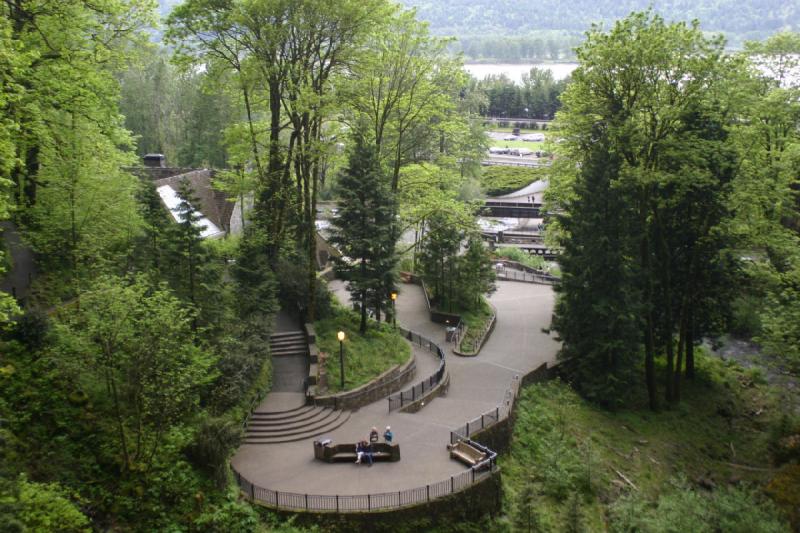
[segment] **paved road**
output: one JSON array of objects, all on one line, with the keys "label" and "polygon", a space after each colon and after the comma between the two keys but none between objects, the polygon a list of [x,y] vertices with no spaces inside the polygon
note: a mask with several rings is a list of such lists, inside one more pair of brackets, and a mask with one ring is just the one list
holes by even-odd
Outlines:
[{"label": "paved road", "polygon": [[[554,297],[551,287],[499,281],[497,291],[490,299],[498,310],[498,322],[494,332],[477,358],[461,358],[448,353],[447,363],[451,377],[451,384],[447,395],[433,400],[416,414],[388,413],[388,402],[383,399],[354,412],[347,423],[327,436],[337,442],[351,442],[364,437],[372,426],[383,427],[391,425],[401,449],[402,460],[397,463],[377,463],[371,468],[353,464],[328,464],[313,460],[313,439],[293,443],[270,445],[244,445],[237,452],[232,461],[237,470],[260,487],[287,492],[318,494],[359,494],[403,490],[439,481],[464,470],[464,465],[449,458],[446,448],[450,430],[494,407],[502,400],[514,376],[536,368],[543,362],[554,360],[558,344],[540,329],[549,326]],[[429,322],[421,289],[413,285],[404,285],[397,302],[398,320],[410,329],[419,332],[445,347],[443,327]],[[422,365],[435,369],[435,361],[428,351],[415,351],[421,371],[415,381],[430,374]],[[331,289],[345,297],[340,284],[334,282]],[[423,362],[429,357],[430,365]]]}]

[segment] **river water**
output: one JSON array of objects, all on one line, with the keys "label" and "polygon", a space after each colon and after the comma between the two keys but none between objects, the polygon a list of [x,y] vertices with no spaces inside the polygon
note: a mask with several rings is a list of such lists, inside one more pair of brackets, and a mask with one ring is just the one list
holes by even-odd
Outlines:
[{"label": "river water", "polygon": [[499,63],[495,64],[473,63],[468,63],[463,66],[465,70],[478,79],[482,79],[489,75],[496,75],[504,74],[517,83],[521,83],[522,75],[529,72],[532,67],[550,70],[557,81],[568,76],[579,65],[576,63],[537,63],[511,64]]}]

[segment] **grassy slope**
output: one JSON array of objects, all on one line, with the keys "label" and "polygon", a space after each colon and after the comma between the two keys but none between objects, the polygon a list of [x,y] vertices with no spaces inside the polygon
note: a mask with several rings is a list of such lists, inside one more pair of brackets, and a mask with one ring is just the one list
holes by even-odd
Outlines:
[{"label": "grassy slope", "polygon": [[362,385],[394,366],[405,363],[412,354],[407,342],[389,325],[383,323],[377,324],[373,321],[369,322],[366,334],[362,336],[358,333],[359,325],[359,316],[353,312],[335,306],[331,317],[314,323],[319,351],[328,354],[325,365],[328,376],[329,391],[336,392],[340,390],[339,343],[336,336],[338,331],[344,331],[346,335],[344,346],[345,374],[345,389],[349,390]]},{"label": "grassy slope", "polygon": [[[770,464],[770,430],[776,427],[781,411],[779,403],[769,387],[754,384],[753,376],[714,359],[700,358],[697,380],[684,384],[682,404],[655,414],[644,407],[615,413],[603,410],[584,401],[567,385],[557,382],[528,387],[521,395],[511,454],[500,459],[504,472],[505,505],[509,516],[513,515],[525,489],[526,480],[530,480],[541,524],[559,530],[569,521],[570,506],[568,496],[577,491],[581,494],[580,511],[585,526],[591,531],[607,529],[609,518],[609,504],[630,491],[651,504],[682,477],[691,485],[698,483],[722,487],[740,481],[763,485],[773,474]],[[635,491],[621,474],[637,487]]]},{"label": "grassy slope", "polygon": [[525,167],[495,166],[489,166],[482,169],[481,180],[481,186],[488,196],[499,196],[513,192],[543,177],[543,170]]}]

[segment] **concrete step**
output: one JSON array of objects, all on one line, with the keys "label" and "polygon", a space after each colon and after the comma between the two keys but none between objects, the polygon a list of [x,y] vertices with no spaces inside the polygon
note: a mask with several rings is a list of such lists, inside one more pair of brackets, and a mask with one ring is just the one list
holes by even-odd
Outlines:
[{"label": "concrete step", "polygon": [[243,444],[263,445],[302,441],[312,439],[330,432],[340,427],[348,421],[351,415],[351,411],[342,411],[340,415],[326,426],[319,428],[310,430],[306,432],[292,435],[287,435],[270,437],[246,435],[243,440]]},{"label": "concrete step", "polygon": [[308,345],[304,337],[299,338],[279,339],[270,339],[270,346],[281,346],[304,345]]},{"label": "concrete step", "polygon": [[341,411],[335,411],[331,409],[326,409],[319,412],[314,416],[308,419],[302,420],[288,420],[285,424],[270,425],[254,422],[249,423],[246,432],[246,437],[260,437],[287,436],[301,434],[319,428],[324,427],[336,419],[341,415]]},{"label": "concrete step", "polygon": [[294,332],[289,332],[275,333],[270,336],[270,341],[277,341],[293,339],[302,339],[304,342],[306,338],[304,332],[300,331],[292,331]]},{"label": "concrete step", "polygon": [[263,420],[280,420],[299,416],[310,411],[314,411],[318,407],[310,404],[305,404],[292,409],[279,411],[268,411],[256,410],[251,414],[251,418],[259,418]]},{"label": "concrete step", "polygon": [[314,407],[313,409],[300,411],[294,416],[279,418],[258,416],[252,415],[248,423],[248,427],[260,428],[271,427],[280,427],[294,424],[309,423],[322,418],[326,415],[325,409],[320,407]]},{"label": "concrete step", "polygon": [[305,356],[309,355],[307,349],[295,349],[291,350],[280,350],[271,352],[273,357],[284,357]]}]

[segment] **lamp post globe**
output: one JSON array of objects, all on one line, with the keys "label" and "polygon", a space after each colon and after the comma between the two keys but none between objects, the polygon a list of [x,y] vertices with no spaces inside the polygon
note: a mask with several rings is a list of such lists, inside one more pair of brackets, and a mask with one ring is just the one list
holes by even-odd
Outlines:
[{"label": "lamp post globe", "polygon": [[344,391],[345,382],[344,371],[343,348],[343,342],[345,339],[345,335],[344,331],[339,331],[337,334],[337,339],[339,340],[340,348],[340,388]]},{"label": "lamp post globe", "polygon": [[398,294],[397,291],[392,291],[390,295],[390,296],[392,303],[392,314],[393,326],[396,330],[396,308],[395,304],[397,299]]}]

